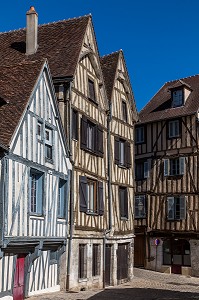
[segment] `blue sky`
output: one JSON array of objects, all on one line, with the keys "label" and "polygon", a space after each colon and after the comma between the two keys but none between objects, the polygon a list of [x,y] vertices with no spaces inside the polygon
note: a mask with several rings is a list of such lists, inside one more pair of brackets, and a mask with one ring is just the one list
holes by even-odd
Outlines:
[{"label": "blue sky", "polygon": [[138,110],[142,108],[159,89],[164,83],[164,82],[197,74],[199,73],[199,0],[137,0],[70,0],[19,0],[10,0],[8,1],[2,1],[0,12],[0,31],[7,31],[25,27],[26,20],[25,15],[30,6],[34,6],[39,15],[39,23],[41,24],[75,17],[91,13],[92,14],[100,55],[104,55],[118,50],[123,49],[133,89]]}]

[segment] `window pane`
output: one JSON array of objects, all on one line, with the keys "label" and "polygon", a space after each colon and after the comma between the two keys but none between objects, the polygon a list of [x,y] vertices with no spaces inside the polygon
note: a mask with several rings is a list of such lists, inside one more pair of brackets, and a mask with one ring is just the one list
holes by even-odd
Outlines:
[{"label": "window pane", "polygon": [[127,107],[125,102],[123,100],[122,103],[122,108],[123,120],[127,122]]},{"label": "window pane", "polygon": [[52,159],[52,146],[46,144],[45,147],[45,154],[46,158],[51,159]]},{"label": "window pane", "polygon": [[58,216],[63,218],[65,217],[66,203],[66,181],[61,179],[60,178],[59,185],[59,190],[58,207]]},{"label": "window pane", "polygon": [[31,212],[36,212],[36,174],[32,174],[31,177]]},{"label": "window pane", "polygon": [[124,159],[125,153],[125,142],[124,141],[120,141],[120,164],[123,165],[124,165],[125,161],[125,157]]}]

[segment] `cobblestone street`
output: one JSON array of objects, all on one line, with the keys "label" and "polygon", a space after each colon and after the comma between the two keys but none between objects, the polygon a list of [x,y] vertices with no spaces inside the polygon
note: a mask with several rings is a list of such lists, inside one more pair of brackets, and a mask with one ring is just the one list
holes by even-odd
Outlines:
[{"label": "cobblestone street", "polygon": [[191,277],[172,274],[166,274],[158,273],[151,271],[139,269],[134,269],[134,274],[135,276],[132,282],[120,285],[116,287],[110,287],[103,290],[97,290],[87,291],[68,293],[61,292],[42,295],[44,296],[31,297],[31,300],[72,300],[82,300],[86,299],[93,300],[112,300],[110,299],[119,300],[156,300],[160,299],[165,300],[174,300],[181,299],[185,300],[190,299],[199,299],[199,278],[195,278]]}]

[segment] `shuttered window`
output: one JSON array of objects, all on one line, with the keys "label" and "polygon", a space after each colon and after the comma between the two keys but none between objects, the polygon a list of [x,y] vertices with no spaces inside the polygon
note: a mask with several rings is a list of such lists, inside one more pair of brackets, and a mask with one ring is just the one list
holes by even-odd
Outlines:
[{"label": "shuttered window", "polygon": [[121,219],[128,219],[128,195],[127,188],[125,187],[119,187],[119,197],[120,211],[120,215]]},{"label": "shuttered window", "polygon": [[88,79],[89,92],[89,96],[88,96],[90,100],[94,101],[92,102],[96,102],[96,101],[95,86],[93,81],[90,79]]},{"label": "shuttered window", "polygon": [[78,140],[78,112],[76,110],[72,109],[72,138],[76,140]]},{"label": "shuttered window", "polygon": [[41,215],[43,212],[43,178],[44,174],[36,170],[32,169],[31,168],[29,185],[30,187],[30,212],[33,213]]},{"label": "shuttered window", "polygon": [[104,215],[104,210],[103,189],[103,183],[86,177],[87,176],[80,176],[79,188],[80,202],[80,212],[92,213],[100,215]]},{"label": "shuttered window", "polygon": [[66,216],[66,208],[67,192],[67,181],[62,179],[59,179],[59,187],[58,204],[57,213],[58,217],[63,218],[67,217]]},{"label": "shuttered window", "polygon": [[186,197],[184,196],[171,196],[167,197],[167,219],[170,220],[181,220],[186,218]]},{"label": "shuttered window", "polygon": [[178,157],[180,158],[168,159],[164,159],[164,176],[172,176],[183,175],[185,171],[185,157]]},{"label": "shuttered window", "polygon": [[98,156],[103,157],[104,152],[103,147],[104,149],[103,140],[103,128],[99,125],[95,124],[90,121],[84,116],[82,116],[81,123],[81,143],[80,145],[81,149],[89,151]]},{"label": "shuttered window", "polygon": [[131,146],[129,142],[122,139],[118,137],[115,137],[115,154],[114,152],[115,158],[115,164],[128,168],[132,167],[131,166]]},{"label": "shuttered window", "polygon": [[82,278],[86,278],[87,276],[87,261],[86,248],[86,244],[79,244],[79,256],[78,271],[78,275],[80,279]]},{"label": "shuttered window", "polygon": [[138,195],[140,196],[135,196],[135,218],[145,218],[146,216],[146,210],[145,195]]},{"label": "shuttered window", "polygon": [[92,264],[92,276],[96,276],[100,275],[100,245],[98,244],[93,244],[93,249]]},{"label": "shuttered window", "polygon": [[138,180],[142,180],[148,178],[150,174],[151,164],[151,160],[149,159],[146,161],[136,161],[135,164],[135,179]]}]

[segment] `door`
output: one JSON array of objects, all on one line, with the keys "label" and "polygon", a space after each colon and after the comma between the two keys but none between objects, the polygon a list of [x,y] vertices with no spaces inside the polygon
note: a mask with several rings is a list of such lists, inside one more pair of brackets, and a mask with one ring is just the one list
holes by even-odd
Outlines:
[{"label": "door", "polygon": [[13,295],[13,300],[23,300],[24,298],[24,270],[25,256],[23,255],[21,255],[17,257],[16,267],[14,277]]},{"label": "door", "polygon": [[134,266],[137,267],[144,267],[144,254],[145,252],[144,253],[145,246],[144,248],[145,243],[145,239],[144,235],[138,235],[135,237],[134,244]]},{"label": "door", "polygon": [[128,279],[128,258],[129,252],[128,254],[129,248],[129,244],[120,244],[118,245],[117,258],[117,279],[120,280],[124,279]]},{"label": "door", "polygon": [[105,284],[106,286],[110,286],[111,282],[110,278],[111,272],[111,245],[107,244],[106,243],[105,252]]}]

